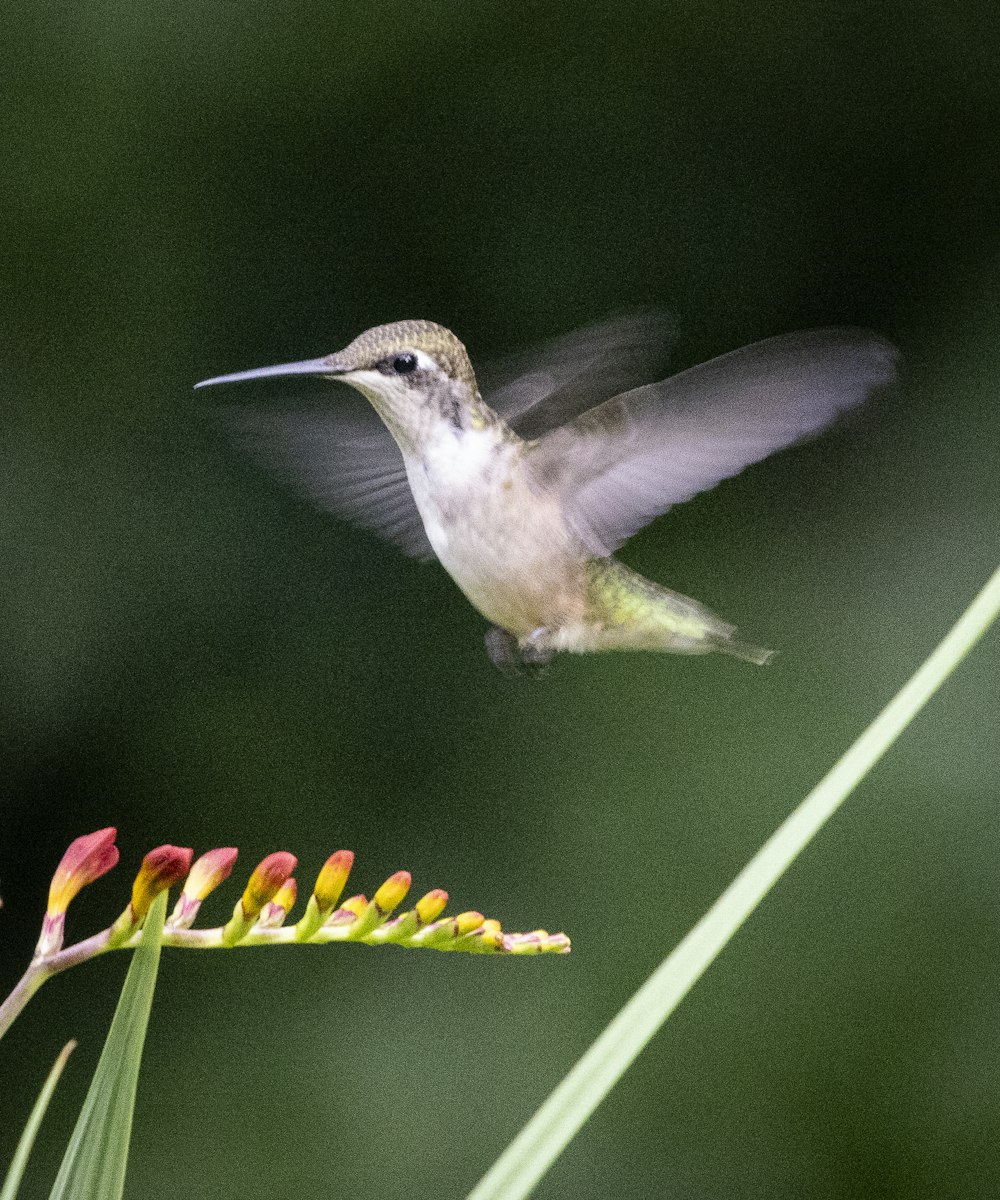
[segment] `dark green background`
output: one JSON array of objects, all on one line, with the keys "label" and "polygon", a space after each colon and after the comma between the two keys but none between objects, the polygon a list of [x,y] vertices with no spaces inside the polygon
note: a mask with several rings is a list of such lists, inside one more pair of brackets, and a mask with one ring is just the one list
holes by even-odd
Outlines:
[{"label": "dark green background", "polygon": [[[240,845],[242,873],[272,848],[299,853],[303,887],[333,848],[357,851],[356,887],[367,891],[399,866],[512,927],[567,929],[576,949],[569,959],[502,961],[346,948],[165,956],[141,1084],[128,1193],[134,1197],[462,1197],[612,1014],[936,643],[997,560],[998,85],[994,4],[484,4],[88,0],[24,5],[4,15],[2,378],[2,741],[0,985],[11,986],[31,953],[50,872],[74,835],[116,823],[124,863],[71,909],[71,932],[89,933],[122,909],[140,856],[155,844]],[[501,679],[483,657],[482,624],[446,576],[312,510],[223,443],[189,386],[207,374],[326,353],[378,321],[427,316],[455,328],[479,361],[627,307],[654,304],[679,316],[678,367],[778,331],[825,323],[862,323],[896,340],[908,362],[904,390],[833,436],[762,465],[654,525],[623,552],[629,564],[701,599],[782,654],[767,672],[728,660],[614,656],[562,660],[535,686]],[[994,1196],[1000,1193],[997,635],[980,648],[777,889],[538,1188],[544,1198]],[[69,1035],[81,1038],[23,1194],[45,1196],[111,1015],[125,962],[111,957],[48,985],[0,1047],[0,1157],[6,1159],[50,1060]],[[210,904],[221,917],[238,894],[233,885]]]}]

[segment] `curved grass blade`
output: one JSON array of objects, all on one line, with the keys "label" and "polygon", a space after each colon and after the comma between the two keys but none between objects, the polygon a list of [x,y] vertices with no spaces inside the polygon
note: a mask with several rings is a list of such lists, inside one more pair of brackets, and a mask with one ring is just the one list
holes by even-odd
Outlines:
[{"label": "curved grass blade", "polygon": [[158,967],[167,899],[164,891],[154,901],[145,920],[140,946],[135,951],[105,1045],[49,1200],[122,1200],[138,1077]]},{"label": "curved grass blade", "polygon": [[71,1053],[76,1047],[77,1043],[71,1040],[64,1047],[56,1059],[36,1100],[17,1146],[14,1156],[0,1192],[0,1200],[14,1200],[20,1185],[36,1137],[48,1106],[60,1077]]},{"label": "curved grass blade", "polygon": [[568,1073],[471,1192],[467,1200],[524,1200],[577,1132],[791,864],[901,734],[1000,614],[1000,571],[999,567],[943,640],[899,692],[777,830],[707,912],[630,999]]}]

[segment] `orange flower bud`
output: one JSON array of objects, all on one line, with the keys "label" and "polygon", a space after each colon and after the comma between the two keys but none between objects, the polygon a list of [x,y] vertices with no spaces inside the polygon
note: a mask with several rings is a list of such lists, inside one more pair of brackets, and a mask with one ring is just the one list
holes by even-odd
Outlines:
[{"label": "orange flower bud", "polygon": [[336,912],[348,914],[357,917],[367,909],[368,902],[365,894],[357,894],[347,899]]},{"label": "orange flower bud", "polygon": [[437,919],[445,909],[448,901],[448,893],[441,889],[433,889],[421,898],[414,907],[421,925],[426,925]]},{"label": "orange flower bud", "polygon": [[297,857],[287,852],[275,852],[264,858],[254,870],[243,894],[241,902],[244,916],[248,919],[256,919],[266,903],[272,900],[297,866]]},{"label": "orange flower bud", "polygon": [[297,884],[294,877],[289,877],[276,894],[271,902],[275,906],[281,908],[287,913],[294,906],[297,896]]},{"label": "orange flower bud", "polygon": [[406,871],[398,871],[382,884],[375,893],[372,901],[381,916],[390,913],[400,904],[407,894],[411,885],[411,874]]},{"label": "orange flower bud", "polygon": [[296,940],[307,941],[314,935],[333,912],[345,886],[354,861],[354,853],[348,850],[339,850],[328,857],[318,875],[313,891],[307,902],[306,910],[296,927]]},{"label": "orange flower bud", "polygon": [[439,919],[424,927],[417,936],[420,945],[446,950],[452,949],[456,941],[477,930],[485,923],[485,917],[481,913],[474,911],[466,911],[454,917]]},{"label": "orange flower bud", "polygon": [[[244,939],[261,916],[262,910],[275,899],[297,866],[297,857],[287,852],[275,852],[264,858],[254,870],[240,900],[235,906],[232,917],[222,930],[222,944],[228,946],[236,945]],[[270,913],[265,923],[274,915]]]},{"label": "orange flower bud", "polygon": [[154,899],[187,874],[193,857],[193,849],[164,844],[147,853],[133,884],[130,904],[109,929],[109,946],[116,947],[126,942],[142,924]]},{"label": "orange flower bud", "polygon": [[320,913],[327,913],[333,909],[340,897],[345,886],[354,861],[354,853],[348,850],[339,850],[328,858],[319,872],[313,891]]},{"label": "orange flower bud", "polygon": [[475,911],[468,911],[460,914],[454,918],[454,923],[456,936],[462,936],[478,929],[484,924],[485,918],[483,914]]},{"label": "orange flower bud", "polygon": [[189,872],[194,850],[170,845],[163,845],[147,853],[133,884],[131,905],[133,919],[137,924],[144,919],[154,898],[184,877]]}]

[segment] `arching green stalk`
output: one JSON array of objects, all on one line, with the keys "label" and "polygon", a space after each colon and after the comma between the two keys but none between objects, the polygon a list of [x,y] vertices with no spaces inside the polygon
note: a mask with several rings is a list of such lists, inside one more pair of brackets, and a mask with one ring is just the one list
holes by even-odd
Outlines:
[{"label": "arching green stalk", "polygon": [[829,772],[776,831],[695,926],[632,997],[561,1082],[469,1195],[469,1200],[518,1200],[529,1195],[542,1176],[775,883],[939,688],[1000,613],[1000,567],[928,659]]}]

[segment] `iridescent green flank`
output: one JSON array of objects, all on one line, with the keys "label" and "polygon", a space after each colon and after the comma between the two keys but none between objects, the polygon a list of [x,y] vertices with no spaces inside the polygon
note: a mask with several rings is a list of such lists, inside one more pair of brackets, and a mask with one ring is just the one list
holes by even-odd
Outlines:
[{"label": "iridescent green flank", "polygon": [[587,620],[599,629],[602,648],[665,650],[677,653],[697,654],[720,651],[759,665],[764,665],[774,656],[772,651],[735,640],[736,628],[725,622],[697,601],[661,586],[631,570],[615,558],[591,558],[586,564]]}]

